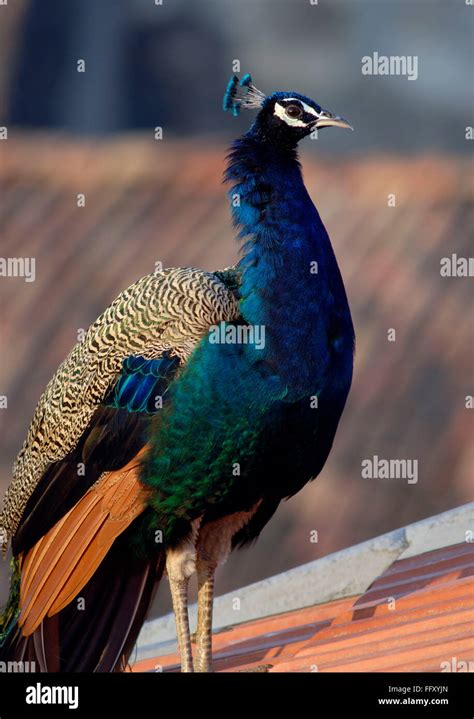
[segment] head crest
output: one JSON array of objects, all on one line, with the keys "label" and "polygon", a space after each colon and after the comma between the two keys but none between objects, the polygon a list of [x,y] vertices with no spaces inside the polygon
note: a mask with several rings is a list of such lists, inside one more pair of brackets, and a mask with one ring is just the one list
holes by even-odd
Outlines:
[{"label": "head crest", "polygon": [[252,84],[252,80],[250,74],[246,74],[239,82],[239,78],[234,75],[229,82],[224,96],[223,107],[224,111],[231,110],[234,116],[238,116],[242,107],[246,109],[257,109],[261,108],[266,96]]}]

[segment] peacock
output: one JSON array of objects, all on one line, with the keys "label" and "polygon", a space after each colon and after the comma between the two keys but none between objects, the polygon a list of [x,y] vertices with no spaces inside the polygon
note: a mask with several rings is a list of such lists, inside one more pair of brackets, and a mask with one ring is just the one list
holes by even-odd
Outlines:
[{"label": "peacock", "polygon": [[[247,75],[230,79],[223,106],[237,116],[243,108],[258,112],[250,129],[231,146],[226,172],[232,217],[242,254],[236,266],[211,273],[195,268],[172,268],[146,275],[121,293],[92,325],[56,371],[40,399],[14,469],[0,519],[0,537],[4,554],[12,542],[11,594],[0,621],[1,659],[34,662],[39,672],[109,672],[125,670],[161,577],[168,576],[176,625],[182,672],[212,672],[212,615],[215,572],[233,550],[255,541],[284,498],[290,497],[321,472],[330,451],[352,382],[355,336],[344,285],[326,229],[304,185],[296,147],[300,140],[323,127],[351,128],[348,122],[298,92],[278,92],[265,96]],[[198,584],[198,617],[193,658],[188,615],[188,581],[195,572]]]}]

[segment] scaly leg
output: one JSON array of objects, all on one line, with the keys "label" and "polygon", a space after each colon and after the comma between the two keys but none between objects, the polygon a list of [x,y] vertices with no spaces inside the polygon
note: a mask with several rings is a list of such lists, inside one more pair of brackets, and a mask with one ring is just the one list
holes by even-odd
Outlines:
[{"label": "scaly leg", "polygon": [[183,572],[177,572],[172,551],[167,555],[166,562],[166,566],[170,583],[171,597],[173,604],[173,609],[176,622],[176,631],[178,638],[179,651],[181,658],[181,672],[193,672],[193,657],[191,649],[191,639],[189,631],[188,602],[188,589],[189,577]]},{"label": "scaly leg", "polygon": [[196,567],[198,582],[198,623],[196,635],[197,652],[196,663],[196,671],[203,672],[212,672],[212,622],[214,583],[214,576],[216,568],[224,562],[231,549],[232,538],[250,519],[260,504],[260,500],[248,511],[244,511],[225,516],[205,524],[200,529],[196,546]]},{"label": "scaly leg", "polygon": [[196,635],[196,649],[197,653],[195,665],[195,672],[212,672],[212,620],[214,589],[214,576],[216,568],[216,562],[207,560],[198,556],[196,568],[197,572],[198,588],[198,619]]}]

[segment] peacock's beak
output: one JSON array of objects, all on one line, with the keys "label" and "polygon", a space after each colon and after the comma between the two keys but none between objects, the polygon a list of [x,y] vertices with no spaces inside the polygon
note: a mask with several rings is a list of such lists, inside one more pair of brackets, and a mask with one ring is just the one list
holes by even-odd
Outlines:
[{"label": "peacock's beak", "polygon": [[347,129],[354,129],[348,121],[341,117],[335,115],[327,111],[321,111],[321,112],[318,118],[314,123],[314,127],[318,129],[324,127],[334,126]]}]

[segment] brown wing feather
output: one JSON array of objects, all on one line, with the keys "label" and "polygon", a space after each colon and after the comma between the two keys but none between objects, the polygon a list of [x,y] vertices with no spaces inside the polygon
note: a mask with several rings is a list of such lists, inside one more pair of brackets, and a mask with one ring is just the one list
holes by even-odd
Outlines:
[{"label": "brown wing feather", "polygon": [[22,562],[19,623],[23,635],[28,636],[36,630],[46,616],[54,615],[66,606],[88,582],[116,539],[145,508],[148,491],[139,481],[139,469],[146,446],[126,466],[119,470],[103,474],[96,484],[87,491],[76,505],[33,546]]}]

